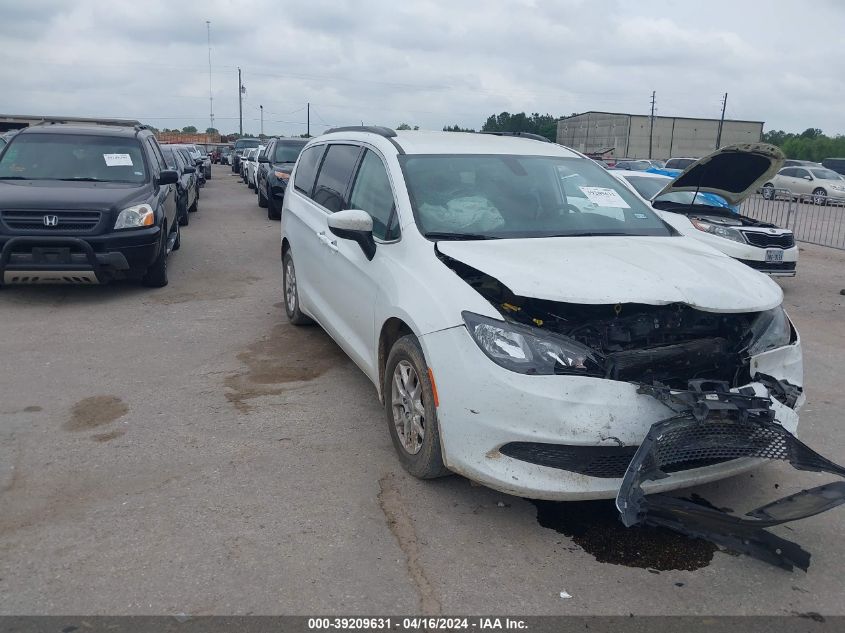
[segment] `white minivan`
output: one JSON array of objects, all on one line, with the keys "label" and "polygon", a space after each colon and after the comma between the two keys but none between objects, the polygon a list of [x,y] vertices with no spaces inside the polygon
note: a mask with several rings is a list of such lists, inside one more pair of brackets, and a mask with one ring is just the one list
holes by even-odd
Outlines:
[{"label": "white minivan", "polygon": [[[774,425],[792,438],[804,398],[801,345],[797,331],[782,308],[782,290],[772,280],[695,239],[681,235],[636,194],[592,160],[556,144],[519,136],[341,127],[311,141],[299,156],[283,203],[281,239],[284,304],[289,321],[298,325],[317,321],[370,379],[383,403],[387,426],[401,464],[416,477],[429,478],[453,472],[507,493],[542,499],[610,498],[616,496],[640,446],[657,423],[690,424],[654,441],[674,443],[659,453],[672,462],[643,487],[649,493],[723,478],[759,465],[762,454],[750,450],[742,420]],[[578,201],[565,193],[572,185],[578,189]],[[722,422],[709,427],[708,411]]]}]

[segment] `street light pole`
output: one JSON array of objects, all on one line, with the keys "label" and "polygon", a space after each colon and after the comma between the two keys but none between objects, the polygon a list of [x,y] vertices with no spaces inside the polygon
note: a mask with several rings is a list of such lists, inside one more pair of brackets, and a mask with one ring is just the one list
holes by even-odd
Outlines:
[{"label": "street light pole", "polygon": [[262,138],[264,134],[263,119],[263,105],[259,105],[260,111],[260,135]]},{"label": "street light pole", "polygon": [[213,96],[212,83],[211,47],[210,40],[210,21],[206,19],[207,31],[208,54],[209,76],[209,91],[210,113],[210,127],[214,129]]},{"label": "street light pole", "polygon": [[241,76],[241,70],[238,66],[238,80],[239,88],[238,86],[239,106],[239,136],[243,136],[243,131],[242,108],[242,100],[243,88]]}]

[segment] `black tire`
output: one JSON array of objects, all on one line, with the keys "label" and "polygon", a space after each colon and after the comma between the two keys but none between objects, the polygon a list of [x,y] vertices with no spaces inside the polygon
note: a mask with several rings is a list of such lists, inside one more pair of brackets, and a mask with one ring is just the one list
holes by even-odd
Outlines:
[{"label": "black tire", "polygon": [[188,208],[189,213],[194,213],[198,211],[198,198],[196,198],[194,202],[189,209]]},{"label": "black tire", "polygon": [[[411,334],[399,339],[390,350],[384,374],[383,390],[385,414],[391,438],[401,464],[412,475],[421,479],[431,479],[449,475],[450,472],[443,463],[436,409],[432,387],[425,358],[416,337]],[[403,366],[413,368],[414,383],[420,387],[420,403],[424,412],[418,424],[424,431],[420,441],[420,434],[415,432],[413,443],[420,445],[416,452],[410,452],[400,436],[397,427],[397,421],[409,410],[419,410],[412,405],[413,398],[403,396],[397,387],[397,394],[402,403],[395,406],[393,401],[394,379],[397,368]],[[409,423],[404,423],[407,429]]]},{"label": "black tire", "polygon": [[188,226],[190,219],[189,215],[189,211],[187,208],[187,195],[179,206],[181,210],[179,215],[178,222],[179,226]]},{"label": "black tire", "polygon": [[177,224],[177,234],[172,249],[174,251],[179,250],[181,247],[181,229]]},{"label": "black tire", "polygon": [[813,195],[812,202],[815,205],[825,206],[828,202],[827,193],[825,189],[820,187],[813,190],[812,195]]},{"label": "black tire", "polygon": [[162,234],[162,238],[158,255],[156,259],[148,268],[143,277],[143,284],[149,287],[163,287],[168,284],[167,265],[167,247],[168,233],[165,225]]},{"label": "black tire", "polygon": [[[285,252],[282,260],[283,278],[283,301],[288,319],[294,325],[308,325],[314,322],[301,312],[300,308],[295,268],[290,250]],[[289,287],[289,280],[288,271],[290,267],[292,283],[291,292],[291,296],[288,295]]]},{"label": "black tire", "polygon": [[775,199],[775,191],[774,187],[772,183],[766,183],[762,188],[761,192],[764,199],[771,200]]},{"label": "black tire", "polygon": [[[261,188],[259,186],[258,193],[258,206],[261,208],[268,208],[268,197],[264,196]],[[268,215],[269,218],[269,212]]]},{"label": "black tire", "polygon": [[281,220],[281,211],[275,198],[272,197],[267,200],[267,215],[269,220],[273,220],[277,221]]}]

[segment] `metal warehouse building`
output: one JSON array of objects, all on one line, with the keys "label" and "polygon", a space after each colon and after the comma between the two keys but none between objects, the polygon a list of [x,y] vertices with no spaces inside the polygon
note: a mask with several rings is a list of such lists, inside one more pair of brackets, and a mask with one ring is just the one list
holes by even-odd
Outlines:
[{"label": "metal warehouse building", "polygon": [[[618,158],[649,158],[650,116],[591,111],[559,119],[557,126],[557,142],[585,153],[601,153]],[[701,157],[715,150],[719,125],[719,119],[701,119],[681,117],[655,117],[654,118],[651,158],[664,159],[672,157]],[[720,146],[743,142],[758,142],[762,139],[763,122],[726,119],[723,124]]]}]

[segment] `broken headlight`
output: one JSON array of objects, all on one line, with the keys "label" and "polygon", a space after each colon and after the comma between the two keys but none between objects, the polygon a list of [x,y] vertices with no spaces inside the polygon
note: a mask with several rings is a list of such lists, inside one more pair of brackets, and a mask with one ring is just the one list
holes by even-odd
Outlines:
[{"label": "broken headlight", "polygon": [[782,306],[759,313],[755,318],[750,327],[752,334],[751,341],[747,349],[748,354],[752,356],[790,344],[792,340],[792,328],[789,320]]},{"label": "broken headlight", "polygon": [[569,338],[532,327],[489,318],[470,312],[462,312],[467,329],[483,352],[495,363],[509,370],[522,374],[541,375],[567,374],[576,375],[604,376],[601,356],[593,350]]},{"label": "broken headlight", "polygon": [[732,227],[725,226],[720,224],[696,218],[691,218],[691,222],[696,229],[727,239],[741,243],[747,243],[740,231]]}]

